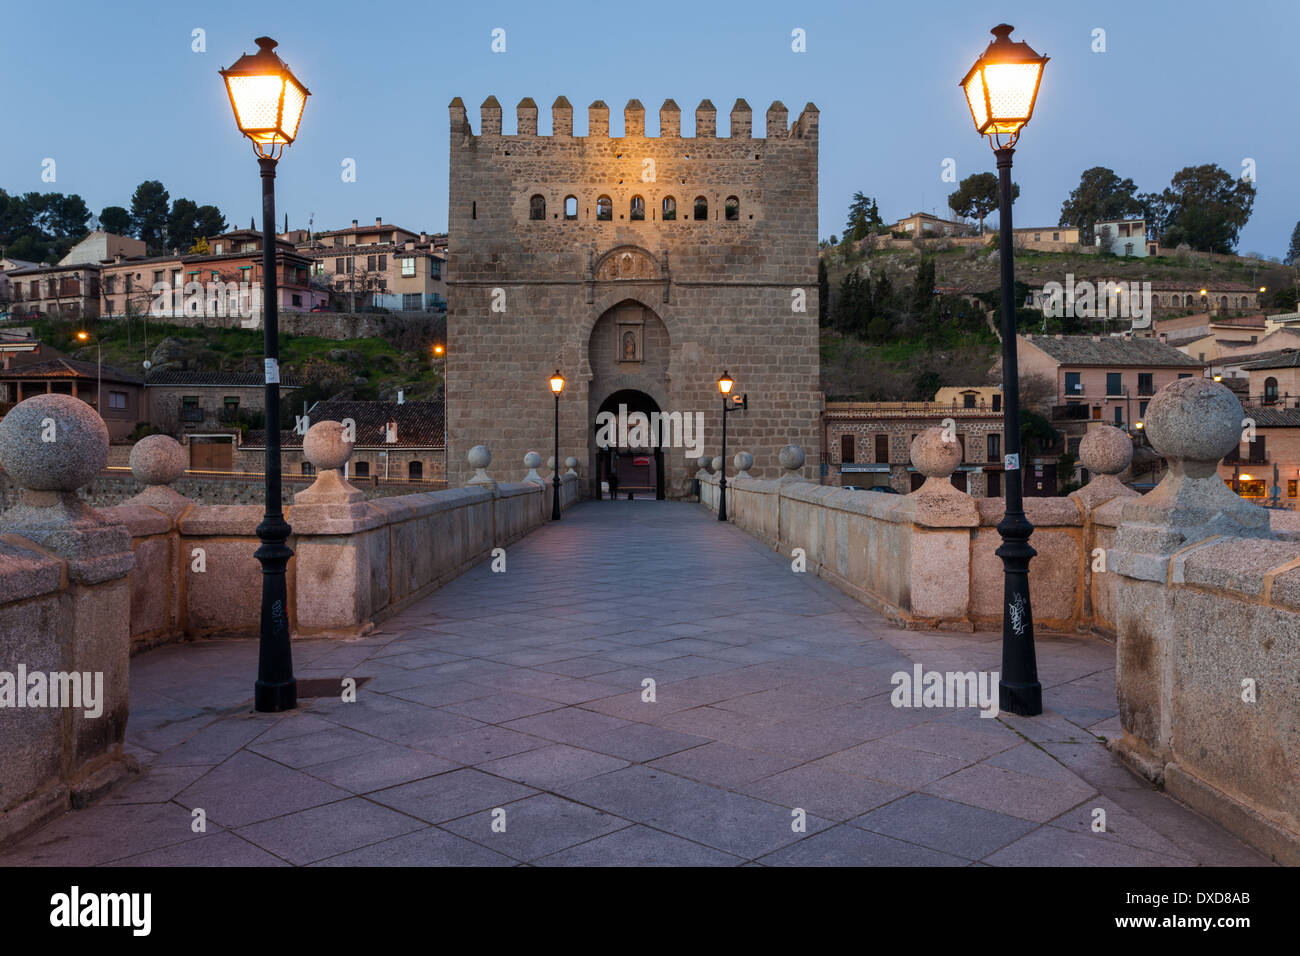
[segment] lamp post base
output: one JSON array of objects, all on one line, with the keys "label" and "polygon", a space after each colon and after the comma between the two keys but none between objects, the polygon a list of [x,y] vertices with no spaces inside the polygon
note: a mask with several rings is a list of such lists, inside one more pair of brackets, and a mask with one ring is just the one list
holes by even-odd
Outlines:
[{"label": "lamp post base", "polygon": [[1042,688],[1040,683],[1011,683],[999,680],[999,707],[1001,711],[1022,716],[1036,716],[1042,714]]},{"label": "lamp post base", "polygon": [[259,680],[255,682],[255,693],[254,710],[260,713],[268,713],[281,712],[296,708],[297,701],[296,690],[296,679],[275,683],[270,683]]}]

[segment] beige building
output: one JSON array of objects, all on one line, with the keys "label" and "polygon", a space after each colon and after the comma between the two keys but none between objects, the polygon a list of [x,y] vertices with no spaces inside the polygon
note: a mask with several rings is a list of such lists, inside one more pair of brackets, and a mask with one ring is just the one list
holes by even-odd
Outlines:
[{"label": "beige building", "polygon": [[313,260],[313,274],[327,283],[333,293],[335,308],[375,306],[404,311],[445,311],[447,298],[445,275],[446,237],[415,232],[383,221],[378,216],[373,226],[361,226],[354,219],[350,228],[319,233],[296,243],[299,253]]},{"label": "beige building", "polygon": [[1022,248],[1036,251],[1051,252],[1061,252],[1074,251],[1080,242],[1079,231],[1076,227],[1062,226],[1049,226],[1047,227],[1012,227],[1013,243]]},{"label": "beige building", "polygon": [[59,262],[59,266],[98,264],[119,255],[143,257],[148,253],[145,241],[98,230],[91,233],[73,247]]},{"label": "beige building", "polygon": [[98,263],[50,266],[44,265],[7,272],[9,282],[10,312],[16,319],[36,316],[78,320],[96,318],[99,314],[100,279]]},{"label": "beige building", "polygon": [[901,234],[908,238],[954,237],[975,235],[977,228],[968,223],[944,219],[928,213],[917,212],[888,226],[892,233]]},{"label": "beige building", "polygon": [[728,457],[743,449],[755,455],[754,475],[778,474],[777,451],[789,441],[804,446],[810,475],[819,460],[821,404],[817,312],[817,193],[818,109],[809,103],[791,124],[786,106],[774,102],[766,111],[764,136],[754,136],[752,109],[741,99],[731,109],[729,135],[718,135],[716,107],[706,99],[695,110],[695,135],[681,136],[681,109],[670,99],[659,109],[659,135],[646,136],[644,106],[634,99],[623,109],[623,136],[611,136],[609,106],[598,100],[588,108],[588,135],[574,136],[573,107],[561,96],[552,106],[552,135],[537,135],[537,104],[526,98],[517,107],[517,135],[502,135],[502,106],[491,96],[481,106],[477,135],[459,97],[450,104],[449,289],[447,385],[452,483],[471,477],[465,455],[473,445],[489,445],[498,474],[517,473],[527,451],[548,455],[553,444],[555,403],[547,380],[557,368],[568,380],[560,400],[560,456],[577,456],[586,494],[593,496],[612,465],[645,468],[644,482],[665,497],[686,497],[698,466],[679,430],[664,447],[599,446],[597,418],[620,412],[701,417],[704,455],[721,452],[721,374],[727,370],[750,405],[728,417]]},{"label": "beige building", "polygon": [[[903,495],[919,488],[925,478],[910,462],[911,441],[927,428],[953,423],[962,451],[961,463],[950,479],[955,487],[976,497],[995,497],[1003,495],[1003,417],[1000,408],[1000,392],[988,397],[998,399],[998,410],[994,410],[991,403],[976,407],[967,407],[963,398],[956,403],[938,402],[827,402],[822,417],[824,457],[823,483],[869,489],[883,486]],[[1027,484],[1026,493],[1036,493]]]}]

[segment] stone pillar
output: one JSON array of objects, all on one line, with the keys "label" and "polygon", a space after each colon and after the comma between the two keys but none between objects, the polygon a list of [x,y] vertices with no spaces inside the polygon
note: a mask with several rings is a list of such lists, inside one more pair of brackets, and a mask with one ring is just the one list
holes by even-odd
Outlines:
[{"label": "stone pillar", "polygon": [[365,501],[364,493],[345,480],[342,471],[354,447],[342,422],[324,420],[311,426],[303,438],[303,455],[318,471],[313,485],[295,494],[290,513],[296,539],[294,600],[297,632],[354,635],[368,631],[376,602],[372,586],[372,569],[388,567],[388,543],[386,531],[372,532],[381,522]]},{"label": "stone pillar", "polygon": [[578,458],[571,456],[565,458],[564,463],[567,469],[563,476],[572,476],[576,478],[578,477],[577,468],[579,464]]},{"label": "stone pillar", "polygon": [[645,137],[645,112],[644,107],[638,99],[630,99],[625,106],[625,124],[624,137]]},{"label": "stone pillar", "polygon": [[589,119],[588,124],[588,137],[609,137],[609,108],[603,100],[596,100],[588,108]]},{"label": "stone pillar", "polygon": [[695,136],[697,139],[716,138],[716,109],[709,99],[705,98],[697,107],[695,116],[696,120]]},{"label": "stone pillar", "polygon": [[534,100],[530,97],[525,97],[517,105],[517,135],[527,135],[536,136],[538,131],[538,109]]},{"label": "stone pillar", "polygon": [[573,132],[573,111],[570,102],[562,95],[557,97],[552,106],[552,135],[556,137],[571,137]]},{"label": "stone pillar", "polygon": [[742,98],[737,98],[730,114],[730,125],[729,134],[732,139],[752,139],[752,110],[748,103]]},{"label": "stone pillar", "polygon": [[1100,425],[1090,429],[1078,445],[1081,464],[1092,476],[1088,484],[1069,495],[1088,511],[1117,497],[1135,497],[1138,493],[1125,485],[1116,477],[1127,469],[1133,457],[1133,442],[1122,430],[1109,425]]},{"label": "stone pillar", "polygon": [[149,435],[137,442],[131,450],[129,462],[133,476],[147,486],[144,490],[122,503],[128,505],[144,505],[165,513],[175,521],[194,504],[168,486],[184,474],[187,463],[185,449],[174,439],[166,435]]},{"label": "stone pillar", "polygon": [[1144,428],[1153,448],[1169,462],[1169,471],[1151,493],[1126,502],[1107,565],[1121,578],[1117,583],[1117,692],[1123,735],[1114,747],[1135,769],[1157,782],[1163,780],[1164,767],[1171,757],[1174,650],[1178,636],[1173,627],[1173,593],[1167,585],[1183,582],[1183,568],[1190,553],[1220,537],[1271,537],[1269,512],[1236,496],[1218,476],[1218,461],[1240,443],[1243,413],[1239,400],[1224,385],[1201,378],[1186,378],[1165,386],[1150,400]]},{"label": "stone pillar", "polygon": [[766,135],[767,139],[785,138],[788,133],[788,110],[781,101],[774,101],[769,107],[766,114]]},{"label": "stone pillar", "polygon": [[912,526],[909,560],[909,602],[912,615],[919,620],[952,623],[969,620],[971,567],[970,562],[972,532],[979,527],[978,510],[974,499],[951,484],[950,478],[960,463],[962,455],[960,442],[946,438],[945,429],[933,426],[917,435],[910,447],[911,463],[927,478],[921,487],[905,497],[897,515],[909,518]]},{"label": "stone pillar", "polygon": [[123,525],[111,523],[80,500],[75,491],[98,474],[106,464],[109,439],[105,423],[87,404],[68,395],[51,394],[35,396],[15,406],[0,422],[0,464],[21,490],[21,501],[0,518],[0,659],[5,671],[73,675],[94,699],[55,703],[48,695],[45,707],[0,710],[0,842],[33,827],[52,814],[78,805],[100,792],[128,768],[121,747],[129,710],[130,594],[127,576],[133,565],[130,535]]},{"label": "stone pillar", "polygon": [[[537,470],[542,464],[542,459],[539,453],[529,451],[524,457],[524,464],[528,471],[522,480],[526,482],[534,482],[543,485],[547,484]],[[554,473],[554,458],[550,459],[550,470]]]},{"label": "stone pillar", "polygon": [[660,138],[680,138],[680,109],[673,99],[669,98],[665,100],[660,109]]},{"label": "stone pillar", "polygon": [[481,122],[480,135],[501,135],[502,127],[502,111],[499,101],[492,94],[481,104]]},{"label": "stone pillar", "polygon": [[496,487],[497,482],[487,474],[487,468],[491,461],[491,453],[488,447],[484,445],[476,445],[471,448],[467,455],[467,460],[470,466],[475,469],[475,473],[466,483],[469,487],[484,486],[490,490]]}]

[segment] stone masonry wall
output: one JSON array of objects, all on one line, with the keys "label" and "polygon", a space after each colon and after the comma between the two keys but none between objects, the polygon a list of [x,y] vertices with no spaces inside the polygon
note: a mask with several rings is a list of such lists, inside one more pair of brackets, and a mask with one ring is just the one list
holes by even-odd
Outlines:
[{"label": "stone masonry wall", "polygon": [[[818,113],[810,103],[792,126],[780,103],[768,110],[765,139],[751,137],[751,113],[741,101],[733,111],[730,137],[715,136],[716,111],[706,101],[697,112],[696,137],[680,137],[680,112],[671,101],[664,105],[659,136],[644,135],[644,111],[635,100],[625,110],[625,136],[608,136],[608,109],[599,102],[590,109],[590,136],[572,136],[572,109],[562,97],[553,108],[553,135],[536,136],[536,108],[529,99],[519,105],[519,134],[502,135],[500,107],[492,97],[482,107],[480,133],[474,135],[460,99],[451,104],[448,282],[448,401],[451,484],[465,480],[465,451],[474,444],[489,443],[502,460],[516,461],[527,451],[551,452],[554,404],[546,379],[558,367],[568,380],[560,402],[560,454],[578,456],[588,488],[595,475],[594,412],[614,388],[634,388],[652,397],[663,411],[705,412],[707,454],[720,452],[720,398],[715,382],[726,369],[749,399],[749,410],[728,419],[728,442],[767,450],[793,440],[818,453],[819,388],[816,267]],[[593,329],[604,314],[625,302],[638,308],[651,330],[661,323],[668,341],[661,344],[648,328],[641,362],[622,363],[615,378],[599,377],[591,353]],[[685,496],[693,469],[682,454],[665,454],[668,495]],[[775,473],[775,459],[759,453],[754,473]],[[693,204],[700,195],[708,201],[708,220],[695,221]],[[529,219],[534,195],[545,200],[545,219]],[[675,198],[677,219],[663,220],[663,199]],[[596,218],[602,195],[613,203],[609,221]],[[644,199],[645,221],[631,219],[634,196]],[[733,196],[739,200],[738,216],[728,222],[725,204]],[[565,199],[576,199],[576,219],[565,218]]]}]

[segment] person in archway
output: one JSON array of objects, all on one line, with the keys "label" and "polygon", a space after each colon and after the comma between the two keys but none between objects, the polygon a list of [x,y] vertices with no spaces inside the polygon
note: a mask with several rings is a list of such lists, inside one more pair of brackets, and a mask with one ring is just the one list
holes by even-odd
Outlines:
[{"label": "person in archway", "polygon": [[611,455],[608,482],[610,494],[610,500],[617,500],[618,490],[617,459]]}]

